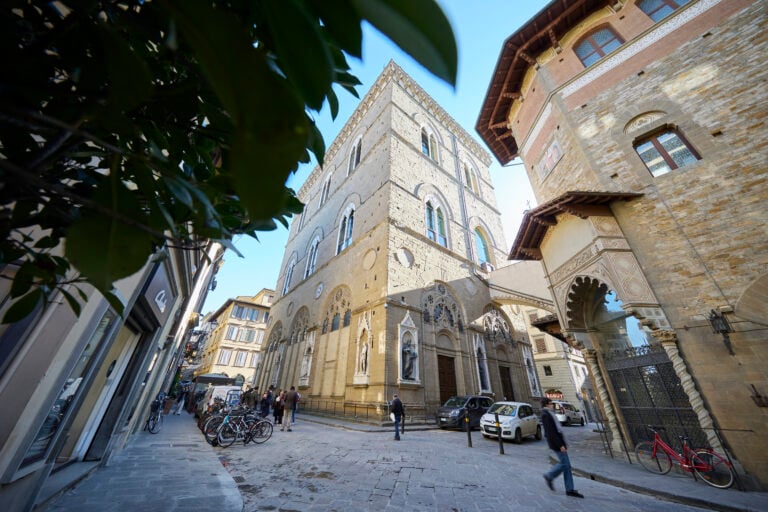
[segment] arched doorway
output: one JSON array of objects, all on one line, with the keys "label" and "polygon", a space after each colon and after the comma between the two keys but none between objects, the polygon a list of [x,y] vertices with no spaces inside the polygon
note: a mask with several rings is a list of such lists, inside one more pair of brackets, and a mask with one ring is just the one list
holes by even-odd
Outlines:
[{"label": "arched doorway", "polygon": [[615,412],[629,449],[638,442],[648,438],[647,425],[663,426],[666,430],[667,440],[675,443],[679,435],[688,434],[693,446],[708,446],[708,441],[695,412],[667,353],[650,329],[644,326],[632,313],[625,310],[620,299],[607,285],[589,277],[578,277],[571,287],[567,304],[571,330],[582,331],[585,335],[577,337],[587,341],[597,355],[598,370],[605,379],[612,408]]}]

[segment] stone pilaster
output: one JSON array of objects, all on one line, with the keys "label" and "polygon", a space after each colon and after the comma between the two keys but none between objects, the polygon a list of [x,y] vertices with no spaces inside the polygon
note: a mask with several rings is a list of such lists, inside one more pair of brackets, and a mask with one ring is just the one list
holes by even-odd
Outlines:
[{"label": "stone pilaster", "polygon": [[610,430],[612,434],[610,441],[611,445],[611,450],[615,453],[624,453],[623,443],[621,441],[621,433],[618,422],[607,387],[606,383],[599,364],[598,364],[596,351],[592,349],[583,351],[585,361],[594,380],[595,386]]}]

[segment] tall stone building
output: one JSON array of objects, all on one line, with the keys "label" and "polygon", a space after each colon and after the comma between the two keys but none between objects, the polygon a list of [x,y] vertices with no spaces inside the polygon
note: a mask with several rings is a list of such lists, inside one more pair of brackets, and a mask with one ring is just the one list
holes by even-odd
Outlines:
[{"label": "tall stone building", "polygon": [[768,408],[767,335],[768,303],[768,160],[766,38],[768,2],[751,0],[575,0],[553,1],[505,41],[476,128],[501,164],[520,156],[540,205],[526,214],[510,253],[510,259],[542,261],[560,324],[549,329],[583,352],[611,434],[614,451],[630,447],[648,435],[645,424],[665,425],[671,441],[686,430],[698,445],[708,445],[730,453],[746,485],[768,486]]},{"label": "tall stone building", "polygon": [[315,168],[297,195],[306,205],[304,214],[292,224],[277,288],[279,297],[272,306],[264,369],[259,378],[260,390],[271,384],[282,389],[295,385],[302,395],[303,407],[378,421],[388,417],[387,403],[396,391],[407,405],[411,417],[433,419],[436,408],[451,395],[478,393],[531,401],[540,394],[523,312],[493,305],[486,280],[493,267],[505,263],[505,241],[488,168],[490,156],[398,66],[390,61],[326,153],[324,168]]}]

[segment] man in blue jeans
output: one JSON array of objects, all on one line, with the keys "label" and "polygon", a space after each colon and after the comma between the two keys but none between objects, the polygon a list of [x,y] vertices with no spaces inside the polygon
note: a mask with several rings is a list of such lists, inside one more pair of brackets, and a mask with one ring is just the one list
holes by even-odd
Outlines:
[{"label": "man in blue jeans", "polygon": [[566,491],[566,495],[571,497],[584,498],[583,495],[574,489],[573,479],[570,462],[567,450],[567,446],[560,423],[553,412],[554,405],[549,398],[545,397],[541,399],[542,411],[541,419],[544,429],[546,438],[550,449],[554,451],[559,461],[551,470],[543,475],[546,483],[550,490],[554,491],[553,480],[562,472]]},{"label": "man in blue jeans", "polygon": [[397,394],[394,393],[390,408],[391,413],[394,415],[395,440],[400,440],[400,424],[403,420],[404,414],[404,406],[402,402],[399,398]]}]

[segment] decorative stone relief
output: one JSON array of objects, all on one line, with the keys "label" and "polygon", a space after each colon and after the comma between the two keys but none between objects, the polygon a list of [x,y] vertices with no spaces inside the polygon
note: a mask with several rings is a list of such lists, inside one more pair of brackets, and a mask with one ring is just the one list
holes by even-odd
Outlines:
[{"label": "decorative stone relief", "polygon": [[420,383],[419,362],[419,352],[420,348],[418,335],[418,331],[410,315],[410,311],[406,310],[405,316],[398,326],[399,379],[398,383],[411,383],[416,384]]},{"label": "decorative stone relief", "polygon": [[425,291],[422,301],[422,321],[426,324],[433,324],[436,331],[441,328],[457,329],[461,332],[465,331],[461,311],[456,300],[453,295],[444,284],[439,282],[429,288]]},{"label": "decorative stone relief", "polygon": [[625,126],[623,130],[625,134],[642,131],[647,126],[666,115],[666,112],[662,111],[650,111],[637,116],[628,122]]},{"label": "decorative stone relief", "polygon": [[375,250],[371,249],[366,252],[363,258],[362,262],[362,266],[364,270],[370,270],[373,266],[376,260],[377,254]]},{"label": "decorative stone relief", "polygon": [[406,268],[410,268],[414,261],[414,257],[412,253],[407,249],[401,246],[395,253],[395,258],[402,266]]}]

